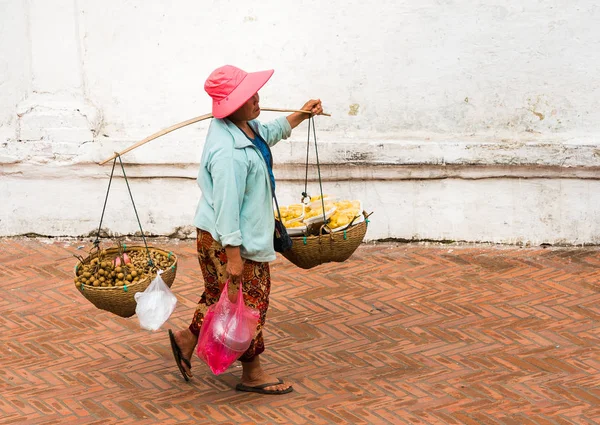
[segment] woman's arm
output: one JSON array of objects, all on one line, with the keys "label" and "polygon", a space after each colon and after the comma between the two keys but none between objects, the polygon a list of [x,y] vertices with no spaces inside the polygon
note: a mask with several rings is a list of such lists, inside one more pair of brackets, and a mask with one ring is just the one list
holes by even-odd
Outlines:
[{"label": "woman's arm", "polygon": [[264,124],[256,120],[255,125],[259,126],[261,135],[269,146],[272,147],[281,140],[289,137],[293,128],[298,126],[303,120],[307,119],[312,115],[323,113],[322,105],[320,100],[309,100],[302,108],[302,110],[311,111],[311,114],[298,112],[285,117],[279,117],[274,120]]},{"label": "woman's arm", "polygon": [[302,110],[311,111],[311,114],[304,113],[298,112],[293,113],[286,117],[292,129],[296,127],[303,121],[313,115],[318,115],[323,113],[322,105],[320,99],[315,100],[311,99],[300,109]]},{"label": "woman's arm", "polygon": [[242,242],[239,214],[245,190],[246,171],[243,165],[233,160],[232,156],[227,155],[212,161],[209,166],[213,183],[213,205],[216,217],[215,228],[227,255],[227,262],[226,271],[234,282],[238,282],[242,275],[243,267],[243,260],[240,254],[240,246]]}]

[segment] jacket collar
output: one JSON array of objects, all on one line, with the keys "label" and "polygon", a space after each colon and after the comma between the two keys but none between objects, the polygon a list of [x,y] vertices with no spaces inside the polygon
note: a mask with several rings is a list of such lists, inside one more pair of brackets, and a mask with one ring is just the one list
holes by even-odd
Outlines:
[{"label": "jacket collar", "polygon": [[[252,142],[248,138],[237,126],[227,119],[214,119],[222,126],[232,135],[234,142],[234,147],[237,149],[241,149],[254,146]],[[248,123],[254,131],[259,134],[259,129],[254,120],[253,120]]]}]

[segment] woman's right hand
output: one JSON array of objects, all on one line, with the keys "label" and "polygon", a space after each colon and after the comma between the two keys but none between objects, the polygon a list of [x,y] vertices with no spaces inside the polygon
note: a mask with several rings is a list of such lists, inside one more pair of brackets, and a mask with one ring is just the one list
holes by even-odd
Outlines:
[{"label": "woman's right hand", "polygon": [[244,262],[240,254],[240,248],[232,246],[226,246],[225,248],[227,256],[227,260],[226,271],[229,277],[233,283],[237,283],[241,282],[243,271]]}]

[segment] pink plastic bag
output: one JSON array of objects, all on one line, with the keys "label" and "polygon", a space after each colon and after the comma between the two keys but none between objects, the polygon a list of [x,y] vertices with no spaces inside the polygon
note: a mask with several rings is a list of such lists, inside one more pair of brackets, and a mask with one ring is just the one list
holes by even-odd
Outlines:
[{"label": "pink plastic bag", "polygon": [[261,313],[255,309],[245,306],[241,284],[235,302],[231,302],[228,295],[229,279],[225,284],[218,302],[209,307],[203,321],[197,347],[197,354],[210,368],[215,375],[222,373],[248,349],[256,333]]}]

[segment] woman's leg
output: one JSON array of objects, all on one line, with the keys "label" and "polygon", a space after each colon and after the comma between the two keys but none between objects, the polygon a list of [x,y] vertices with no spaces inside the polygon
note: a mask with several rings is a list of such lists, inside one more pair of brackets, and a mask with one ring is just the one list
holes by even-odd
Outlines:
[{"label": "woman's leg", "polygon": [[[257,335],[246,352],[240,358],[243,369],[241,384],[236,387],[241,390],[251,390],[255,387],[261,387],[261,391],[274,392],[287,392],[291,391],[291,384],[286,382],[280,382],[278,378],[268,374],[264,370],[261,366],[259,357],[265,348],[262,332],[265,322],[268,308],[271,283],[270,278],[270,269],[268,263],[262,263],[246,260],[244,264],[243,277],[243,286],[244,302],[248,306],[258,309],[260,313],[260,321],[257,328]],[[263,386],[270,383],[275,384],[264,387]]]},{"label": "woman's leg", "polygon": [[[244,301],[245,305],[258,310],[260,314],[260,319],[257,328],[257,332],[248,349],[239,359],[242,362],[252,362],[255,356],[259,355],[265,350],[262,328],[264,327],[268,308],[271,282],[270,281],[270,269],[268,263],[261,263],[249,260],[245,260],[242,276]],[[239,286],[235,285],[231,285],[233,291],[237,292]]]},{"label": "woman's leg", "polygon": [[[270,285],[270,269],[268,263],[260,263],[245,259],[242,279],[244,299],[246,305],[259,310],[260,314],[260,321],[257,327],[257,335],[246,352],[240,358],[243,368],[242,384],[250,387],[259,386],[269,383],[276,383],[276,385],[265,387],[264,391],[284,391],[292,386],[288,383],[279,383],[277,378],[266,373],[260,365],[259,356],[265,349],[262,331],[265,321],[269,303]],[[204,316],[208,307],[217,302],[226,279],[226,272],[227,258],[225,250],[220,244],[214,241],[210,233],[198,229],[197,240],[198,258],[203,276],[205,289],[197,306],[189,328],[175,333],[175,339],[182,352],[183,357],[190,360],[197,343]],[[238,286],[234,284],[229,286],[229,293],[233,296],[238,292]],[[182,366],[188,376],[192,376],[189,367],[182,361]]]},{"label": "woman's leg", "polygon": [[[244,391],[251,391],[254,389],[260,389],[260,392],[284,393],[291,392],[292,388],[292,384],[276,377],[265,372],[260,363],[260,356],[256,354],[250,362],[242,362],[243,368],[241,382],[236,388],[236,389]],[[266,384],[273,384],[271,385],[264,385]]]},{"label": "woman's leg", "polygon": [[[219,257],[219,252],[222,247],[214,241],[210,233],[197,229],[197,247],[198,259],[203,277],[204,283],[204,290],[193,316],[191,323],[187,329],[181,330],[174,333],[174,339],[181,352],[183,358],[190,362],[199,337],[200,330],[207,308],[218,301],[222,286],[221,282],[224,281],[224,275],[226,264],[226,257]],[[192,377],[191,368],[183,360],[181,366],[187,376]]]}]

